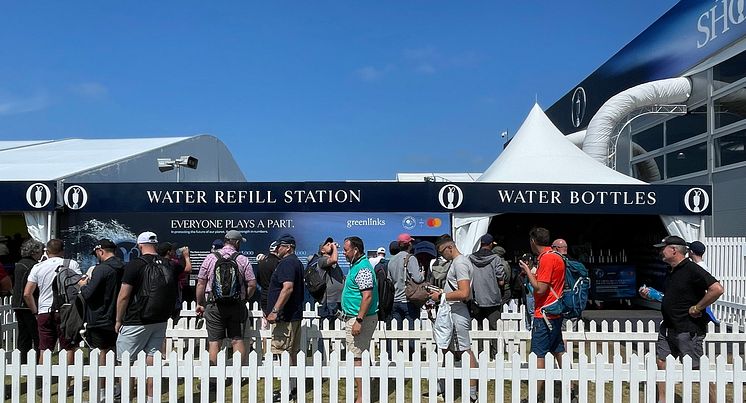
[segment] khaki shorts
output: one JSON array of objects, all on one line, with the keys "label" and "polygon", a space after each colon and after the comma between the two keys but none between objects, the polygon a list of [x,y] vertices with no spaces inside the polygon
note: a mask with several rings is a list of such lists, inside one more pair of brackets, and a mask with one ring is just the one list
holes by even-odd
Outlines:
[{"label": "khaki shorts", "polygon": [[356,318],[348,319],[346,323],[346,349],[353,354],[355,358],[361,358],[363,351],[369,350],[370,344],[373,334],[376,329],[378,321],[377,315],[373,315],[371,316],[366,316],[361,324],[361,331],[359,335],[353,336],[351,332],[353,324],[356,322]]},{"label": "khaki shorts", "polygon": [[300,335],[301,321],[293,321],[289,322],[276,322],[272,330],[272,334],[271,349],[273,354],[280,354],[285,351],[288,351],[291,355],[295,355],[300,349]]}]

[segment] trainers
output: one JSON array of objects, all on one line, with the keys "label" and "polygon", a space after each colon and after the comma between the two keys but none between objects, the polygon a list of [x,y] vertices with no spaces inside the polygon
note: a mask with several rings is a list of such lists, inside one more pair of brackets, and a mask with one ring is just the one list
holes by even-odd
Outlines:
[{"label": "trainers", "polygon": [[[281,391],[275,391],[273,395],[273,402],[281,402],[282,400],[282,395]],[[289,395],[289,401],[296,401],[297,399],[297,389],[292,389]]]}]

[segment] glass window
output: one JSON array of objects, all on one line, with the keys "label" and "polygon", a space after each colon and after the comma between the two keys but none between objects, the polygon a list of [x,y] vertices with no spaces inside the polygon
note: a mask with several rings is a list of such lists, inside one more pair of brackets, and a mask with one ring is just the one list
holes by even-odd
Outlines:
[{"label": "glass window", "polygon": [[714,114],[715,128],[717,129],[742,120],[746,118],[746,87],[741,87],[730,93],[714,100]]},{"label": "glass window", "polygon": [[686,148],[671,152],[666,154],[666,165],[667,173],[666,177],[670,178],[695,172],[702,171],[707,169],[707,142],[694,145]]},{"label": "glass window", "polygon": [[727,135],[714,140],[715,148],[716,166],[723,166],[735,163],[746,161],[746,152],[745,148],[746,142],[746,129]]},{"label": "glass window", "polygon": [[653,151],[662,147],[663,145],[663,124],[659,124],[643,131],[632,135],[632,141],[637,144],[643,148],[645,152]]},{"label": "glass window", "polygon": [[746,69],[743,67],[746,66],[746,50],[730,59],[727,60],[713,68],[713,73],[714,87],[716,90],[736,81],[746,76]]},{"label": "glass window", "polygon": [[691,110],[685,115],[674,118],[666,122],[666,144],[669,145],[707,132],[707,113],[706,104],[695,109]]},{"label": "glass window", "polygon": [[632,171],[632,175],[636,178],[648,182],[654,182],[662,179],[663,165],[663,155],[634,163]]}]

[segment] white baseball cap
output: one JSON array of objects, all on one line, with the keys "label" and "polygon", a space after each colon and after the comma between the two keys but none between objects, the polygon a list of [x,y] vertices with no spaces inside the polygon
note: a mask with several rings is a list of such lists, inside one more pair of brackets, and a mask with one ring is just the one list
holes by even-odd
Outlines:
[{"label": "white baseball cap", "polygon": [[386,250],[382,247],[379,247],[377,250],[377,254],[384,254],[384,255],[386,254]]},{"label": "white baseball cap", "polygon": [[157,244],[158,242],[157,235],[154,233],[149,231],[145,231],[138,235],[137,240],[137,244]]}]

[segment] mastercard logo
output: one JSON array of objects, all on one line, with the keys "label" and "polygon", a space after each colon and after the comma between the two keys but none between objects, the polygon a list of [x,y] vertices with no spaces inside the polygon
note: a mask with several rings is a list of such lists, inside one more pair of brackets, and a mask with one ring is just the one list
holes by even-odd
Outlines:
[{"label": "mastercard logo", "polygon": [[428,218],[426,222],[426,225],[429,227],[433,228],[437,228],[441,226],[442,224],[442,220],[438,218]]}]

